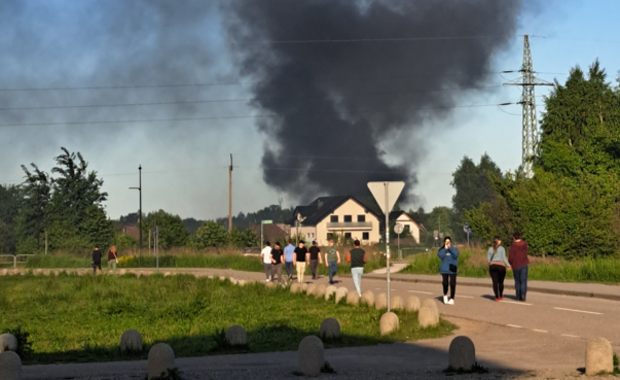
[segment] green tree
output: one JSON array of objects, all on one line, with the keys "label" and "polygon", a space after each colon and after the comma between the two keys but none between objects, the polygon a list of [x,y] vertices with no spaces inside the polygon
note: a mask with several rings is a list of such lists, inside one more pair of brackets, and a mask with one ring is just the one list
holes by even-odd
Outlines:
[{"label": "green tree", "polygon": [[40,170],[35,164],[31,164],[33,171],[31,172],[26,166],[22,165],[22,168],[25,174],[25,182],[23,186],[23,203],[16,220],[16,232],[19,239],[26,240],[33,238],[36,244],[32,247],[32,239],[30,244],[22,244],[21,247],[27,250],[26,253],[31,253],[30,249],[34,248],[39,252],[41,247],[41,235],[47,224],[48,207],[51,199],[53,181],[46,172]]},{"label": "green tree", "polygon": [[252,247],[260,245],[259,237],[250,229],[240,230],[235,227],[229,232],[228,237],[228,242],[233,245],[239,248]]},{"label": "green tree", "polygon": [[153,232],[155,224],[159,230],[158,244],[161,249],[169,249],[175,247],[180,247],[184,246],[188,243],[189,233],[185,227],[181,218],[177,215],[173,215],[162,210],[150,213],[144,218],[142,227],[143,229],[143,237],[148,237],[149,231]]},{"label": "green tree", "polygon": [[224,226],[214,221],[207,221],[198,228],[192,239],[192,245],[198,249],[203,249],[209,247],[224,247],[228,242],[228,236]]},{"label": "green tree", "polygon": [[5,224],[3,241],[0,245],[0,252],[11,253],[15,253],[16,249],[15,224],[18,214],[23,202],[23,195],[20,187],[12,185],[6,186],[0,185],[0,219]]},{"label": "green tree", "polygon": [[[455,188],[456,192],[452,199],[453,208],[458,218],[462,218],[465,212],[473,208],[477,207],[483,202],[491,202],[495,196],[495,191],[489,177],[489,172],[497,177],[501,177],[501,171],[486,153],[481,158],[477,166],[468,156],[463,158],[460,165],[453,174],[453,178],[451,185]],[[457,222],[463,222],[463,219]]]}]

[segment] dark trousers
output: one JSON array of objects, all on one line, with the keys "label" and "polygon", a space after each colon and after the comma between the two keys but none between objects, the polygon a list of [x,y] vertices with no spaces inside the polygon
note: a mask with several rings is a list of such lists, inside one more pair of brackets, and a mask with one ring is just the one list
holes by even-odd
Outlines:
[{"label": "dark trousers", "polygon": [[272,264],[270,263],[263,263],[265,273],[267,281],[268,280],[270,280],[272,275],[271,270]]},{"label": "dark trousers", "polygon": [[284,281],[282,279],[282,264],[280,263],[278,264],[273,264],[271,270],[272,280],[275,281],[276,279],[276,274],[278,277],[278,281],[280,282]]},{"label": "dark trousers", "polygon": [[310,267],[312,275],[312,279],[316,279],[317,277],[318,259],[314,260],[311,259],[310,262]]},{"label": "dark trousers", "polygon": [[101,263],[100,261],[98,262],[93,262],[92,265],[93,269],[93,273],[96,273],[97,267],[101,272],[102,270]]},{"label": "dark trousers", "polygon": [[492,279],[493,287],[494,294],[496,299],[503,297],[504,287],[504,282],[506,275],[506,268],[501,265],[496,265],[494,264],[489,266],[489,271]]},{"label": "dark trousers", "polygon": [[442,274],[442,277],[443,293],[445,297],[448,293],[448,285],[450,288],[450,299],[454,299],[455,295],[456,283],[456,279],[457,275],[455,274]]},{"label": "dark trousers", "polygon": [[518,300],[525,300],[527,291],[528,269],[528,265],[526,265],[517,269],[513,269],[515,284],[516,296]]},{"label": "dark trousers", "polygon": [[290,279],[291,279],[294,273],[294,266],[293,262],[285,262],[285,266],[286,272],[289,278]]},{"label": "dark trousers", "polygon": [[329,264],[329,281],[331,285],[333,282],[333,277],[336,275],[337,271],[337,262],[335,261],[331,261],[327,264]]}]

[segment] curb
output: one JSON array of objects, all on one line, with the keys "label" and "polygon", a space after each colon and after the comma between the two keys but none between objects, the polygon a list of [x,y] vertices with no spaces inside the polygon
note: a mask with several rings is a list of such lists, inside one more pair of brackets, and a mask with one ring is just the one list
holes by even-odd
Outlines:
[{"label": "curb", "polygon": [[[533,292],[560,295],[572,296],[590,298],[596,298],[616,301],[620,301],[620,295],[606,294],[583,292],[564,290],[533,287],[528,286],[528,292]],[[442,280],[411,279],[395,278],[391,277],[390,281],[418,283],[441,284]],[[485,287],[490,287],[492,283],[475,283],[459,282],[458,286]],[[367,274],[363,277],[369,279],[381,280],[385,279],[385,276],[379,276],[371,274]],[[506,284],[504,289],[515,289],[513,285]],[[343,273],[342,277],[352,277],[349,275],[344,275]]]}]

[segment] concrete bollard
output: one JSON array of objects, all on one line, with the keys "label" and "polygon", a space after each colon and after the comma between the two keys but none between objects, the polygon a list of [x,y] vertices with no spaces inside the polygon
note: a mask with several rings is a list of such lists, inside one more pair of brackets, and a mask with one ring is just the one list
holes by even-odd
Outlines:
[{"label": "concrete bollard", "polygon": [[609,341],[600,337],[591,339],[587,342],[586,351],[586,376],[593,376],[603,374],[608,374],[613,372],[613,350]]},{"label": "concrete bollard", "polygon": [[322,284],[320,284],[316,286],[314,293],[314,295],[316,298],[323,297],[326,291],[326,286]]},{"label": "concrete bollard", "polygon": [[439,323],[439,316],[437,310],[432,308],[427,305],[425,305],[420,308],[418,316],[418,320],[420,327],[425,328],[435,326]]},{"label": "concrete bollard", "polygon": [[305,376],[319,376],[321,372],[321,368],[325,365],[324,354],[324,346],[322,340],[315,336],[306,336],[300,343],[298,347],[298,371]]},{"label": "concrete bollard", "polygon": [[401,310],[404,309],[404,303],[401,296],[393,296],[391,300],[391,309],[397,310]]},{"label": "concrete bollard", "polygon": [[6,351],[13,351],[13,352],[17,351],[18,347],[18,342],[15,336],[11,334],[7,333],[0,335],[0,353]]},{"label": "concrete bollard", "polygon": [[347,294],[346,302],[350,305],[359,305],[360,301],[360,298],[357,292],[356,291],[352,291]]},{"label": "concrete bollard", "polygon": [[329,300],[329,299],[331,295],[336,293],[338,289],[334,286],[332,285],[328,285],[330,286],[327,286],[324,294],[325,300]]},{"label": "concrete bollard", "polygon": [[320,328],[320,335],[321,339],[326,340],[338,338],[340,335],[340,325],[338,321],[333,318],[327,318],[322,321]]},{"label": "concrete bollard", "polygon": [[136,330],[131,329],[126,331],[122,334],[121,339],[120,346],[121,352],[139,352],[143,350],[142,338],[140,332]]},{"label": "concrete bollard", "polygon": [[375,302],[375,298],[373,292],[368,290],[363,292],[361,297],[360,302],[365,304],[369,306],[374,306]]},{"label": "concrete bollard", "polygon": [[300,284],[300,290],[303,294],[304,293],[308,294],[308,284],[304,283]]},{"label": "concrete bollard", "polygon": [[8,269],[4,268],[0,270],[0,276],[7,276],[8,274]]},{"label": "concrete bollard", "polygon": [[239,280],[238,283],[239,286],[245,286],[246,282],[245,280]]},{"label": "concrete bollard", "polygon": [[435,311],[437,311],[436,312],[438,316],[439,312],[436,301],[433,299],[425,299],[422,304],[422,306],[426,306],[431,309]]},{"label": "concrete bollard", "polygon": [[228,344],[232,346],[242,346],[247,344],[247,333],[242,327],[237,325],[233,325],[227,329],[225,336]]},{"label": "concrete bollard", "polygon": [[162,343],[156,344],[150,349],[148,357],[148,379],[151,379],[155,377],[163,377],[169,375],[169,370],[175,368],[175,355],[173,349],[168,344]]},{"label": "concrete bollard", "polygon": [[376,298],[375,301],[375,307],[378,311],[379,310],[387,309],[387,297],[386,293],[379,293]]},{"label": "concrete bollard", "polygon": [[398,330],[399,326],[399,321],[398,317],[395,313],[391,312],[387,312],[382,315],[380,322],[380,331],[382,336],[389,334]]},{"label": "concrete bollard", "polygon": [[0,354],[0,379],[5,380],[22,380],[22,365],[20,357],[16,353],[12,351],[5,351]]},{"label": "concrete bollard", "polygon": [[297,293],[301,291],[301,287],[299,283],[293,283],[290,287],[290,292],[293,293]]},{"label": "concrete bollard", "polygon": [[[339,287],[336,292],[335,301],[337,303],[339,303],[341,300],[346,298],[348,294],[348,289],[344,287]],[[359,296],[358,299],[359,301]]]},{"label": "concrete bollard", "polygon": [[306,290],[306,294],[314,296],[314,295],[316,291],[317,285],[315,284],[311,284],[307,286]]},{"label": "concrete bollard", "polygon": [[476,362],[475,351],[475,346],[471,339],[465,336],[458,336],[451,341],[449,348],[449,367],[455,370],[463,369],[464,370],[470,370]]},{"label": "concrete bollard", "polygon": [[165,272],[164,275],[164,277],[168,277],[172,275],[171,272]]},{"label": "concrete bollard", "polygon": [[409,296],[407,297],[406,306],[406,310],[410,312],[414,312],[419,310],[420,308],[420,301],[418,297],[414,296]]},{"label": "concrete bollard", "polygon": [[120,269],[119,274],[119,275],[123,276],[123,275],[127,274],[127,270],[125,269]]}]

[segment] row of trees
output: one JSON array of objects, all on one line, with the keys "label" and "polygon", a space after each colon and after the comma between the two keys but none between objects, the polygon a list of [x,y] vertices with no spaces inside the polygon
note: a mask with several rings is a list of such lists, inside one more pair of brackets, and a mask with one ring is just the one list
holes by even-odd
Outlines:
[{"label": "row of trees", "polygon": [[470,222],[477,237],[489,242],[493,235],[500,235],[508,242],[512,231],[519,230],[528,242],[534,254],[559,256],[569,258],[592,257],[617,253],[620,241],[620,86],[615,88],[607,81],[605,72],[597,62],[591,66],[587,76],[580,68],[574,68],[565,84],[556,83],[555,89],[545,101],[546,108],[541,121],[541,138],[536,156],[532,158],[534,165],[534,175],[532,179],[524,178],[519,172],[503,174],[487,169],[488,179],[493,192],[486,193],[479,204],[470,204],[463,208],[456,206],[462,200],[457,191],[455,198],[455,211],[463,213],[465,219]]}]

